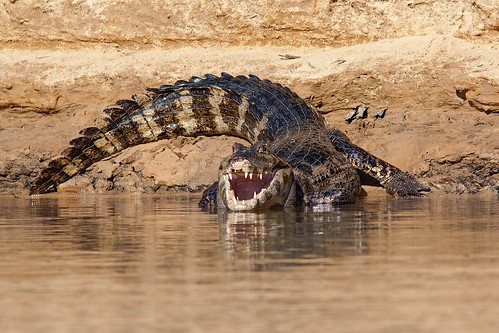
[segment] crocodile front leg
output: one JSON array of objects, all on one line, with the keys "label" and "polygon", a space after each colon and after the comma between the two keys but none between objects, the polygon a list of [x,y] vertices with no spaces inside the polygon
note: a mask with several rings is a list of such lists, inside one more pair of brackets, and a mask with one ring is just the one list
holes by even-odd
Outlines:
[{"label": "crocodile front leg", "polygon": [[419,182],[415,177],[380,159],[352,143],[348,137],[343,133],[335,129],[330,129],[329,134],[330,138],[336,150],[342,153],[358,172],[361,179],[362,185],[379,186],[383,187],[390,194],[397,196],[422,196],[421,192],[430,191],[429,187]]},{"label": "crocodile front leg", "polygon": [[202,210],[207,211],[212,210],[216,210],[217,204],[218,180],[211,185],[203,191],[202,196],[202,197],[199,202],[198,205]]},{"label": "crocodile front leg", "polygon": [[356,199],[354,195],[349,191],[345,189],[328,189],[326,190],[316,191],[305,194],[304,199],[305,203],[312,206],[317,205],[325,204],[329,204],[334,206],[339,205],[355,203]]}]

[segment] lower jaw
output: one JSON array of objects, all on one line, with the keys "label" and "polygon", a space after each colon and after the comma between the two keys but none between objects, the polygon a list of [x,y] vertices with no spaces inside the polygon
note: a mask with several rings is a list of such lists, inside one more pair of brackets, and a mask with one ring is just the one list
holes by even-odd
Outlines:
[{"label": "lower jaw", "polygon": [[267,201],[261,202],[261,198],[257,198],[246,200],[234,200],[233,196],[227,196],[227,202],[225,202],[225,205],[229,211],[251,211],[270,208],[275,207],[284,206],[284,202],[281,200],[272,199]]},{"label": "lower jaw", "polygon": [[240,200],[235,200],[234,197],[227,197],[227,201],[226,204],[229,210],[234,211],[247,211],[256,209],[259,205],[258,204],[258,199]]}]

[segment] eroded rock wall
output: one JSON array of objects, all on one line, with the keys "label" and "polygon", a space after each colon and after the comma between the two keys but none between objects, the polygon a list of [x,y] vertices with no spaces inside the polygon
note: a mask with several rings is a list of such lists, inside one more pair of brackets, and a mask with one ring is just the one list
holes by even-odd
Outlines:
[{"label": "eroded rock wall", "polygon": [[44,47],[69,44],[74,45],[108,43],[112,44],[141,46],[150,45],[160,46],[193,44],[251,45],[274,44],[300,46],[319,46],[345,44],[354,44],[382,39],[413,35],[442,34],[477,39],[496,40],[499,35],[499,6],[496,0],[461,0],[445,1],[423,0],[348,0],[197,0],[172,1],[153,0],[61,1],[12,0],[3,2],[0,6],[0,42]]}]

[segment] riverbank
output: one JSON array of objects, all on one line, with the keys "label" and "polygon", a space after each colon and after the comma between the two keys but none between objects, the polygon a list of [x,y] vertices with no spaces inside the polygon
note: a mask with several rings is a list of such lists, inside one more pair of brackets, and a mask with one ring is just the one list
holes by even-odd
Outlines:
[{"label": "riverbank", "polygon": [[[93,119],[103,116],[102,110],[116,100],[126,98],[145,89],[206,73],[254,74],[286,85],[323,113],[330,125],[344,131],[353,142],[379,157],[415,175],[436,190],[451,193],[473,193],[483,191],[497,191],[499,156],[499,46],[492,30],[472,39],[473,32],[462,30],[444,34],[435,29],[422,35],[379,35],[371,41],[363,39],[356,43],[354,37],[340,45],[321,43],[305,43],[300,32],[292,43],[290,34],[282,32],[283,40],[273,43],[272,38],[254,43],[230,41],[224,46],[220,41],[172,43],[140,44],[111,39],[103,35],[103,41],[59,41],[45,38],[46,43],[24,40],[13,33],[0,52],[0,65],[3,70],[0,87],[0,193],[27,193],[27,187],[42,168],[78,135],[79,130],[92,125]],[[132,148],[115,157],[98,163],[87,173],[63,185],[60,190],[81,192],[130,191],[200,190],[215,180],[219,161],[230,152],[234,138],[182,138]],[[369,106],[367,118],[345,122],[345,115],[361,104]],[[375,111],[386,108],[385,118],[374,118]]]}]

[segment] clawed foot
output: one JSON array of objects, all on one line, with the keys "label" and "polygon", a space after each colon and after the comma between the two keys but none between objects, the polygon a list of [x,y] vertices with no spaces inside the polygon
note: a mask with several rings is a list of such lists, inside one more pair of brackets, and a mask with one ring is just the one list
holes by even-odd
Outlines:
[{"label": "clawed foot", "polygon": [[407,173],[401,173],[396,175],[389,180],[385,183],[383,185],[387,192],[392,195],[400,197],[411,196],[423,196],[424,194],[420,192],[428,192],[432,190],[429,187],[417,181],[415,177]]}]

